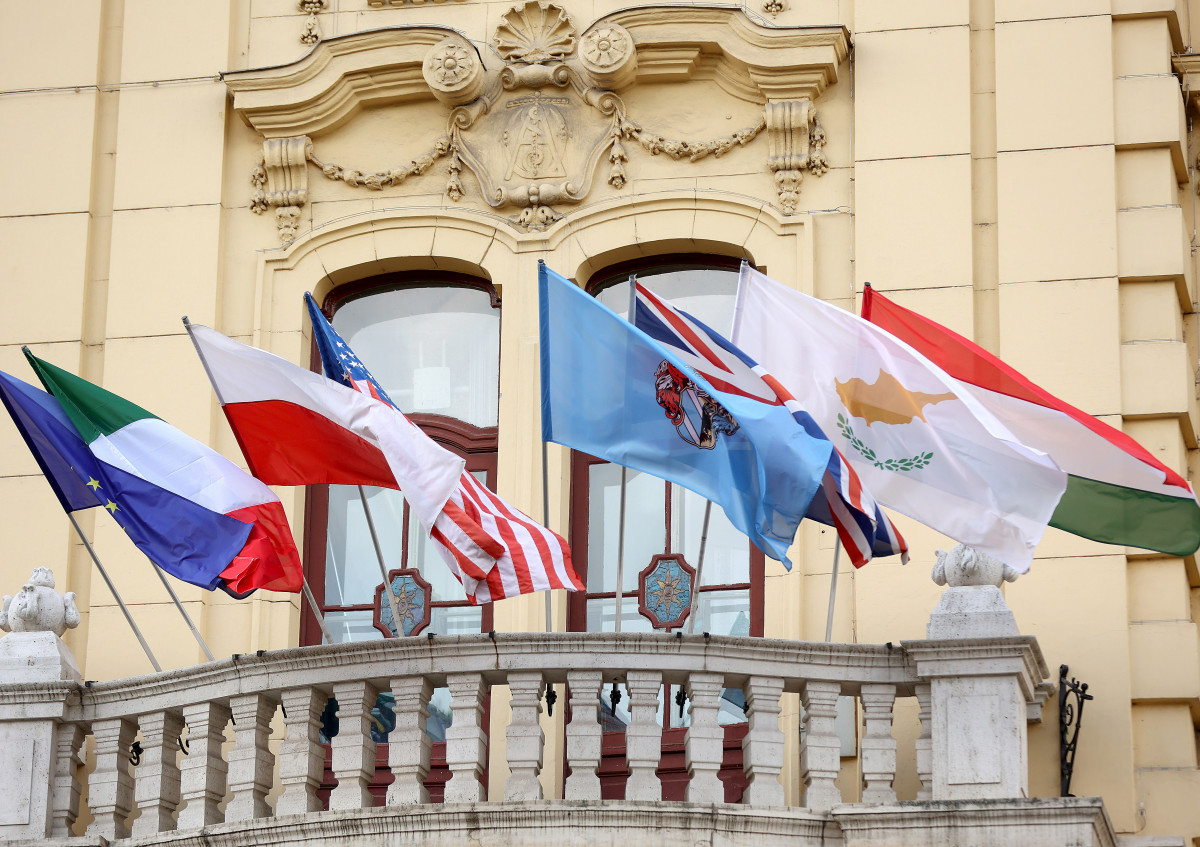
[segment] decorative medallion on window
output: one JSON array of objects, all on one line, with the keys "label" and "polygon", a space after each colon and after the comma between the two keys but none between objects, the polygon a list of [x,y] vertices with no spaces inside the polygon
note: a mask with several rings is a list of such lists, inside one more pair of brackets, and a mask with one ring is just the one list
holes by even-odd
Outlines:
[{"label": "decorative medallion on window", "polygon": [[650,621],[654,628],[670,631],[681,626],[689,613],[694,585],[695,571],[679,554],[658,554],[653,557],[650,564],[639,574],[639,612]]},{"label": "decorative medallion on window", "polygon": [[418,570],[411,568],[389,570],[390,584],[397,602],[396,606],[401,622],[398,633],[389,599],[384,594],[384,584],[376,586],[373,608],[373,626],[388,637],[410,636],[418,634],[430,624],[432,592],[431,585],[422,578]]},{"label": "decorative medallion on window", "polygon": [[[530,0],[505,12],[491,39],[495,52],[485,53],[465,35],[445,27],[425,25],[374,30],[321,40],[310,54],[289,66],[224,74],[238,114],[265,137],[263,162],[254,173],[253,212],[276,211],[282,241],[295,239],[302,205],[308,200],[307,162],[317,164],[325,178],[366,190],[391,190],[445,161],[444,195],[450,203],[476,202],[501,211],[519,228],[545,229],[592,192],[598,171],[612,190],[623,191],[635,174],[636,151],[688,164],[723,155],[766,136],[765,162],[774,177],[776,201],[786,215],[797,212],[800,186],[806,172],[820,177],[827,169],[826,137],[813,102],[837,77],[850,45],[842,27],[770,27],[754,22],[736,7],[637,7],[610,13],[580,32],[564,9],[545,0]],[[397,107],[432,96],[448,109],[445,132],[422,148],[402,152],[399,164],[378,171],[323,161],[310,138],[341,127],[364,105]],[[650,125],[664,119],[632,113],[620,94],[638,84],[685,84],[692,80],[719,88],[738,108],[729,108],[727,133],[704,139]]]}]

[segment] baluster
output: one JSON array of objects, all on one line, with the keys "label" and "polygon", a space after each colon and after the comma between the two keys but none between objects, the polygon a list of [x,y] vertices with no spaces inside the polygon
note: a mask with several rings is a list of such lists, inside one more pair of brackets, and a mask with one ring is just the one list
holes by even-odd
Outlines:
[{"label": "baluster", "polygon": [[132,836],[141,838],[173,830],[176,824],[173,814],[180,804],[180,773],[177,763],[178,742],[183,728],[183,720],[179,712],[161,711],[140,716],[139,725],[142,735],[142,757],[135,773],[135,801],[141,815],[132,824]]},{"label": "baluster", "polygon": [[718,721],[719,697],[723,681],[723,674],[692,672],[688,677],[687,689],[690,696],[689,714],[691,719],[685,738],[685,760],[690,779],[685,798],[690,802],[723,803],[725,798],[724,786],[717,775],[722,763],[724,732]]},{"label": "baluster", "polygon": [[370,808],[374,806],[374,799],[369,790],[370,781],[374,777],[376,745],[370,734],[371,718],[370,712],[376,701],[378,691],[371,685],[363,680],[334,684],[333,695],[338,702],[340,727],[338,735],[331,740],[333,772],[338,781],[329,798],[329,810]]},{"label": "baluster", "polygon": [[507,676],[510,689],[512,718],[506,732],[508,763],[511,775],[506,783],[504,798],[508,800],[537,800],[543,797],[542,787],[538,777],[543,763],[544,735],[539,723],[544,683],[541,672],[512,672]]},{"label": "baluster", "polygon": [[136,733],[134,722],[124,718],[94,721],[92,728],[95,744],[96,766],[88,781],[89,806],[95,819],[87,828],[88,835],[99,835],[111,840],[130,837],[126,819],[132,809],[134,781],[130,771],[130,747]]},{"label": "baluster", "polygon": [[801,695],[804,711],[805,736],[801,751],[801,778],[806,786],[802,803],[813,811],[827,811],[842,801],[836,782],[840,769],[840,740],[837,735],[835,722],[837,701],[841,688],[840,683],[832,682],[808,681],[803,685]]},{"label": "baluster", "polygon": [[569,671],[567,675],[571,715],[571,719],[566,728],[566,752],[571,773],[566,779],[564,787],[564,800],[601,800],[601,786],[597,771],[600,763],[602,733],[598,718],[599,696],[603,678],[600,671]]},{"label": "baluster", "polygon": [[183,718],[188,727],[188,753],[180,768],[181,797],[185,804],[178,814],[178,829],[182,831],[202,828],[222,821],[224,817],[218,806],[224,797],[226,789],[227,765],[221,755],[225,729],[230,719],[230,711],[225,705],[218,703],[200,703],[183,707]]},{"label": "baluster", "polygon": [[395,701],[396,724],[389,736],[389,766],[394,776],[394,782],[389,786],[386,801],[388,806],[429,803],[430,799],[424,783],[430,768],[430,752],[432,743],[426,732],[429,702],[433,692],[433,684],[421,676],[392,679],[390,685]]},{"label": "baluster", "polygon": [[744,691],[748,720],[748,729],[743,741],[744,772],[749,783],[743,794],[743,802],[752,805],[782,806],[786,804],[785,792],[779,778],[783,768],[785,753],[785,737],[779,726],[780,700],[784,684],[783,679],[753,676],[747,682]]},{"label": "baluster", "polygon": [[919,801],[932,801],[933,777],[932,728],[931,719],[931,683],[919,683],[914,687],[919,706],[920,736],[915,740],[916,767],[921,786],[915,798]]},{"label": "baluster", "polygon": [[275,702],[263,694],[255,693],[231,698],[230,705],[234,723],[235,745],[228,755],[228,778],[231,797],[226,806],[225,817],[227,822],[267,817],[271,812],[265,798],[272,785],[274,758],[268,747],[271,720],[276,708]]},{"label": "baluster", "polygon": [[861,742],[862,771],[864,786],[862,793],[862,803],[894,803],[897,797],[893,786],[897,764],[897,743],[892,734],[893,712],[896,690],[895,685],[879,684],[863,684],[860,695],[864,714],[864,730]]},{"label": "baluster", "polygon": [[626,729],[626,756],[630,773],[626,786],[626,800],[662,800],[661,784],[656,772],[661,756],[662,727],[657,724],[657,705],[661,682],[661,671],[627,671],[626,682],[630,697],[631,722]]},{"label": "baluster", "polygon": [[447,675],[447,686],[451,692],[452,725],[446,729],[446,761],[452,777],[446,784],[444,798],[446,802],[486,800],[486,790],[480,781],[484,768],[486,752],[486,736],[482,726],[484,682],[481,673],[465,673]]},{"label": "baluster", "polygon": [[51,806],[51,827],[50,836],[54,838],[64,838],[72,835],[71,828],[77,819],[81,787],[76,775],[79,751],[83,742],[85,731],[83,727],[74,723],[60,723],[55,727],[53,776]]},{"label": "baluster", "polygon": [[275,812],[277,816],[319,811],[322,807],[317,791],[321,782],[324,764],[324,750],[319,741],[320,719],[328,698],[326,693],[311,687],[287,689],[280,695],[285,716],[286,738],[279,746],[277,755],[282,792],[276,801]]}]

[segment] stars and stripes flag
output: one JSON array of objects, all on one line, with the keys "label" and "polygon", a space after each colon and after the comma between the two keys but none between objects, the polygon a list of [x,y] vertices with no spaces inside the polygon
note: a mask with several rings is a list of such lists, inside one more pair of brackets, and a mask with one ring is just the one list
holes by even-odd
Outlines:
[{"label": "stars and stripes flag", "polygon": [[[634,324],[652,338],[668,347],[716,389],[770,405],[784,406],[809,437],[829,441],[824,433],[804,408],[773,376],[729,341],[703,323],[658,297],[644,286],[635,282]],[[860,567],[874,556],[901,555],[904,562],[908,559],[907,546],[902,536],[876,502],[839,450],[834,446],[819,489],[804,517],[835,528],[840,540],[856,567]]]},{"label": "stars and stripes flag", "polygon": [[[507,503],[480,483],[474,475],[464,469],[443,508],[441,519],[430,529],[431,541],[450,569],[463,584],[471,602],[480,603],[550,589],[583,590],[583,584],[572,567],[569,548],[565,540]],[[328,377],[399,411],[384,389],[327,320],[310,294],[305,294],[306,301],[324,371]],[[494,557],[495,566],[483,569],[471,554],[471,544],[482,548]]]}]

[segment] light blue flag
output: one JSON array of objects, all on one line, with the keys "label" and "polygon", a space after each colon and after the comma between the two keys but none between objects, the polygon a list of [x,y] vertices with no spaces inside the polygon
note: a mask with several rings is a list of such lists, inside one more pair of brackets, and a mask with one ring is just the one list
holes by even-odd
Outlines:
[{"label": "light blue flag", "polygon": [[785,409],[716,390],[673,353],[558,274],[539,265],[542,414],[543,438],[672,481],[720,505],[732,523],[767,555],[790,566],[785,554],[827,468],[832,447],[829,441],[809,438]]}]

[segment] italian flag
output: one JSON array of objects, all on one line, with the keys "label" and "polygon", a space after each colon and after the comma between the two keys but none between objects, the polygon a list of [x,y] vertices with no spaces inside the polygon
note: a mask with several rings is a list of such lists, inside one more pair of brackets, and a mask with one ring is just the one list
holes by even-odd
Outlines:
[{"label": "italian flag", "polygon": [[1069,475],[1067,488],[1052,516],[1049,525],[1092,540],[1147,549],[1174,556],[1189,556],[1200,547],[1200,507],[1188,482],[1127,435],[1051,395],[978,345],[942,326],[895,304],[868,286],[861,316],[909,344],[958,380],[970,386],[977,399],[1026,444],[1046,453]]},{"label": "italian flag", "polygon": [[299,557],[281,502],[267,486],[218,453],[138,406],[24,351],[44,387],[58,400],[65,414],[96,459],[95,477],[86,482],[130,538],[151,560],[175,577],[207,589],[221,588],[237,597],[259,588],[291,592],[300,591],[303,577]]}]

